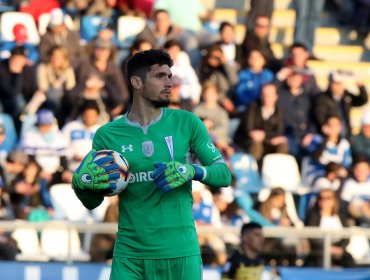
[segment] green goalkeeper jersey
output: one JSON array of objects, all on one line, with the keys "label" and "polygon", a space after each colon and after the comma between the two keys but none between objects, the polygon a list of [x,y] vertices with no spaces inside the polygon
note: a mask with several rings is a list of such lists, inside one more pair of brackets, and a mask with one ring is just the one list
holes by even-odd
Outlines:
[{"label": "green goalkeeper jersey", "polygon": [[[119,196],[119,217],[117,237],[114,250],[114,257],[123,257],[145,259],[175,258],[200,254],[192,211],[192,198],[191,181],[168,193],[164,193],[157,189],[150,175],[154,170],[153,162],[160,162],[177,161],[183,163],[189,163],[193,152],[203,166],[222,165],[222,172],[208,172],[207,177],[212,177],[211,181],[220,183],[220,187],[229,181],[229,171],[225,164],[222,156],[213,144],[207,130],[199,118],[190,112],[164,108],[158,118],[146,126],[131,122],[126,115],[99,128],[94,137],[93,148],[97,150],[110,149],[120,152],[129,161],[131,174],[128,187]],[[80,194],[76,194],[83,200]]]}]

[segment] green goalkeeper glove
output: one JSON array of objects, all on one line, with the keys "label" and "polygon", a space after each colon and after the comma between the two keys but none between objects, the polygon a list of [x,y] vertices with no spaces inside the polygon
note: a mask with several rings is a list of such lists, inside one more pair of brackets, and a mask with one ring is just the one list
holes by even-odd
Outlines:
[{"label": "green goalkeeper glove", "polygon": [[[94,161],[95,156],[97,151],[93,149],[87,154],[78,167],[75,171],[72,178],[72,185],[74,189],[85,190],[90,190],[99,193],[104,194],[112,192],[116,187],[115,183],[108,182],[112,180],[118,179],[120,175],[118,171],[118,167],[117,164],[113,163],[114,161],[113,157],[109,156],[104,157]],[[118,172],[114,172],[115,169]]]},{"label": "green goalkeeper glove", "polygon": [[204,169],[196,165],[187,164],[183,164],[179,162],[173,161],[175,162],[158,162],[154,163],[155,171],[151,175],[157,188],[164,192],[168,192],[182,185],[186,182],[193,180],[199,180],[203,179],[204,173]]}]

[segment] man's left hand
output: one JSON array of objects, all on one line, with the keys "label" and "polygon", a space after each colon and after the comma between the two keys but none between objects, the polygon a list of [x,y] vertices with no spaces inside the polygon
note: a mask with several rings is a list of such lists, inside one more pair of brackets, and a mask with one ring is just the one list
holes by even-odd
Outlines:
[{"label": "man's left hand", "polygon": [[170,191],[182,185],[186,182],[193,180],[196,175],[196,171],[194,166],[189,164],[184,164],[176,161],[174,162],[158,162],[154,163],[155,171],[151,175],[157,188],[164,192]]}]

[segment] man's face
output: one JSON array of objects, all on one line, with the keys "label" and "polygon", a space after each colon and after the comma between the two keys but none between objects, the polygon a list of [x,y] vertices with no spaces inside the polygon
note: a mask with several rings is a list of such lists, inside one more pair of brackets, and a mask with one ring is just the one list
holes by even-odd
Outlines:
[{"label": "man's face", "polygon": [[309,54],[308,53],[304,48],[300,47],[296,47],[292,49],[291,58],[292,56],[292,62],[294,66],[300,67],[304,67],[308,58]]},{"label": "man's face", "polygon": [[167,13],[161,12],[157,14],[155,20],[155,24],[156,30],[160,33],[167,33],[171,25],[171,21],[169,16]]},{"label": "man's face", "polygon": [[370,124],[363,124],[362,127],[362,133],[366,138],[370,138]]},{"label": "man's face", "polygon": [[152,104],[155,108],[166,107],[169,105],[171,92],[172,82],[171,78],[172,74],[169,65],[159,65],[157,64],[152,66],[150,71],[146,73],[146,78],[143,85],[142,97]]},{"label": "man's face", "polygon": [[354,176],[355,177],[357,181],[362,182],[366,182],[368,179],[370,172],[368,163],[364,162],[360,162],[355,165],[353,170]]},{"label": "man's face", "polygon": [[256,21],[254,29],[255,34],[260,38],[265,38],[268,36],[270,29],[270,21],[268,17],[264,17],[262,16],[256,19]]},{"label": "man's face", "polygon": [[87,109],[83,112],[82,117],[82,119],[84,123],[87,127],[91,126],[97,123],[99,118],[99,116],[98,112],[94,109]]},{"label": "man's face", "polygon": [[339,136],[342,130],[342,125],[340,119],[336,118],[337,117],[333,117],[329,119],[328,119],[326,123],[325,125],[324,123],[323,130],[324,134],[328,136]]},{"label": "man's face", "polygon": [[259,252],[263,249],[264,239],[263,233],[262,229],[256,228],[247,233],[243,234],[242,239],[242,243],[249,247],[253,251],[258,253]]},{"label": "man's face", "polygon": [[338,82],[334,81],[330,83],[330,89],[334,97],[342,97],[345,91],[345,88],[343,83],[342,82]]},{"label": "man's face", "polygon": [[111,50],[108,48],[95,48],[94,52],[95,58],[98,61],[108,61],[111,54]]},{"label": "man's face", "polygon": [[220,35],[224,43],[229,44],[233,43],[235,39],[235,33],[234,29],[230,26],[225,26],[227,27],[224,27]]},{"label": "man's face", "polygon": [[276,104],[278,99],[278,94],[276,90],[275,86],[271,85],[267,85],[263,87],[261,91],[261,98],[263,105],[267,106],[268,107],[275,107]]}]

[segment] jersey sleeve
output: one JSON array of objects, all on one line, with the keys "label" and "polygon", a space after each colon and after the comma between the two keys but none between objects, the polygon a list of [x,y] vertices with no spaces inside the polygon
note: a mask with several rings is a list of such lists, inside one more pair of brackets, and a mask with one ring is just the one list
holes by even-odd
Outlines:
[{"label": "jersey sleeve", "polygon": [[231,183],[231,175],[230,171],[227,166],[223,157],[220,152],[215,146],[212,141],[210,136],[206,128],[199,118],[191,113],[193,124],[191,146],[192,150],[199,160],[205,172],[202,182],[212,187],[228,187]]},{"label": "jersey sleeve", "polygon": [[[81,188],[75,187],[72,183],[72,188],[73,188],[76,195],[82,203],[86,208],[91,210],[97,207],[103,202],[104,198],[104,196],[91,191],[85,190],[81,190]],[[94,144],[96,139],[99,139],[95,142],[97,143],[101,143],[100,142],[100,138],[96,137],[97,135],[96,133],[93,142],[93,149],[97,150],[101,150],[101,148],[99,148],[99,144]]]}]

